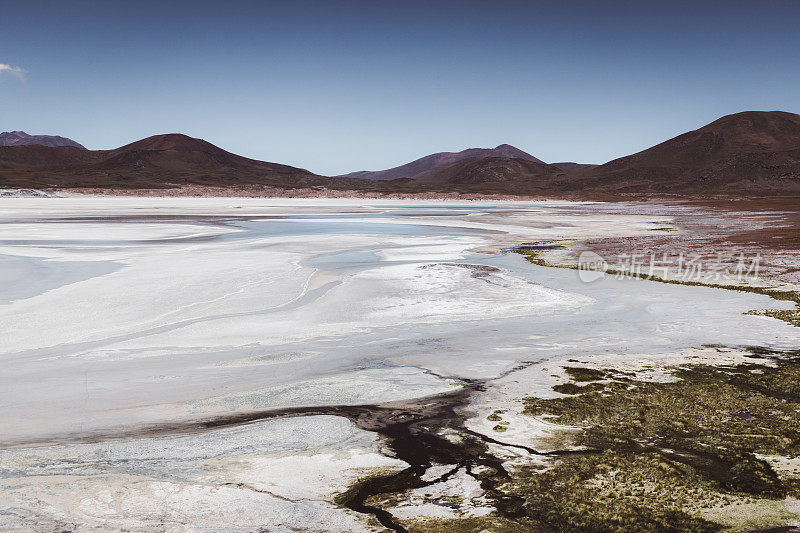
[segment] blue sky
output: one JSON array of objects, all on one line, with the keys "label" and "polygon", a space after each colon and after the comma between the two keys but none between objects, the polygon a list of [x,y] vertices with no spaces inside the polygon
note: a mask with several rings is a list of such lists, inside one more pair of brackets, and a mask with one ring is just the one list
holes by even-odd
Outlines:
[{"label": "blue sky", "polygon": [[19,2],[4,4],[0,13],[0,64],[25,69],[24,78],[0,67],[0,130],[23,130],[33,134],[61,134],[96,149],[112,148],[157,133],[180,132],[205,139],[240,155],[299,166],[324,174],[391,167],[433,152],[510,143],[546,161],[604,162],[639,150],[730,113],[751,109],[800,112],[799,2],[561,2],[471,1],[213,2],[153,2]]}]

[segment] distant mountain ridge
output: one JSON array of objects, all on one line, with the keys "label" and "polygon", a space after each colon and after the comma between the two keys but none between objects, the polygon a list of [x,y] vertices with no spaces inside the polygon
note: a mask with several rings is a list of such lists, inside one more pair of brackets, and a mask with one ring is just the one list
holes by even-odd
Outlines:
[{"label": "distant mountain ridge", "polygon": [[507,191],[516,187],[523,189],[537,188],[541,182],[546,182],[556,176],[564,173],[561,168],[538,161],[520,158],[498,157],[488,157],[463,161],[417,180],[419,185],[440,188],[458,188],[471,191],[478,190]]},{"label": "distant mountain ridge", "polygon": [[206,141],[181,134],[163,134],[146,138],[112,150],[88,150],[71,146],[48,147],[36,144],[0,147],[0,187],[89,187],[154,188],[190,184],[221,186],[236,186],[254,184],[284,187],[327,185],[331,179],[316,175],[306,170],[284,165],[249,159],[226,151]]},{"label": "distant mountain ridge", "polygon": [[[204,140],[190,137],[184,134],[173,133],[153,136],[137,141],[113,150],[103,151],[104,158],[94,165],[98,168],[139,170],[141,172],[170,170],[174,172],[219,172],[239,170],[266,169],[270,164],[236,155],[226,151]],[[301,173],[311,174],[310,172],[300,169],[294,169]],[[293,167],[274,164],[286,170]]]},{"label": "distant mountain ridge", "polygon": [[0,133],[0,146],[12,146],[35,145],[39,145],[51,147],[66,146],[70,146],[85,149],[85,147],[75,141],[65,137],[48,135],[30,135],[22,131],[12,131],[10,132],[4,132]]},{"label": "distant mountain ridge", "polygon": [[457,152],[442,152],[429,155],[403,165],[380,171],[359,171],[339,176],[340,177],[374,180],[419,179],[463,161],[494,157],[523,159],[539,163],[544,163],[531,155],[509,144],[502,144],[494,148],[472,148]]},{"label": "distant mountain ridge", "polygon": [[640,152],[614,160],[594,168],[580,171],[575,176],[584,187],[625,192],[657,192],[725,194],[747,190],[759,192],[774,190],[800,192],[800,115],[779,111],[747,111],[722,117],[700,128],[680,135]]},{"label": "distant mountain ridge", "polygon": [[86,187],[119,188],[156,188],[196,184],[220,187],[263,185],[286,188],[311,187],[383,193],[455,192],[562,197],[601,197],[676,195],[772,196],[779,195],[800,195],[800,115],[779,111],[750,111],[724,116],[708,124],[631,155],[598,166],[574,163],[548,164],[510,145],[433,154],[396,168],[373,172],[359,172],[340,177],[324,177],[300,168],[246,158],[226,151],[208,142],[181,134],[156,135],[112,150],[87,150],[79,145],[49,146],[30,142],[19,132],[4,134],[5,141],[17,144],[0,147],[0,188],[63,188]]},{"label": "distant mountain ridge", "polygon": [[486,157],[458,162],[438,169],[414,180],[399,180],[394,187],[410,192],[414,190],[516,194],[565,195],[654,195],[663,194],[694,195],[768,195],[800,193],[800,115],[779,111],[747,111],[722,117],[700,128],[683,134],[637,153],[599,165],[568,163],[547,164],[511,157]]}]

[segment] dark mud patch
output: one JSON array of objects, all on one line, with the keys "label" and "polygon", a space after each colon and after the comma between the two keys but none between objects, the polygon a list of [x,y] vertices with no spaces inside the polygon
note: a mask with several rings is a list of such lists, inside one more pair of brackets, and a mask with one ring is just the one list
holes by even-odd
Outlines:
[{"label": "dark mud patch", "polygon": [[[479,381],[469,381],[458,391],[414,401],[380,405],[354,411],[347,407],[342,413],[361,429],[379,433],[389,454],[411,465],[400,472],[367,478],[357,483],[337,498],[337,503],[358,512],[372,514],[384,526],[395,531],[407,531],[406,527],[388,512],[372,502],[382,499],[391,499],[409,490],[428,486],[445,481],[461,469],[478,481],[487,498],[495,509],[492,517],[484,520],[473,520],[485,526],[497,522],[525,529],[531,525],[531,518],[525,507],[526,497],[505,490],[506,486],[514,481],[513,474],[506,469],[503,459],[491,452],[489,444],[518,449],[535,456],[556,456],[597,453],[595,450],[576,451],[572,450],[541,452],[530,447],[510,444],[468,429],[464,425],[467,404],[474,393],[483,390],[484,384]],[[436,465],[451,465],[447,472],[433,479],[424,478],[427,470]]]}]

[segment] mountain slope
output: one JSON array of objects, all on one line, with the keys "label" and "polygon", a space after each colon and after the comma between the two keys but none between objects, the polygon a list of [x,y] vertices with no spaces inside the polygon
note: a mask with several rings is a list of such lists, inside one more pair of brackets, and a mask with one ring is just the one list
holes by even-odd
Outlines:
[{"label": "mountain slope", "polygon": [[586,196],[630,194],[639,195],[667,194],[690,195],[780,195],[800,193],[800,115],[783,112],[755,112],[751,111],[726,116],[696,130],[682,134],[638,153],[611,161],[601,166],[565,163],[549,165],[513,158],[484,158],[460,162],[413,180],[399,180],[396,186],[405,190],[422,190],[519,193],[555,196]]},{"label": "mountain slope", "polygon": [[40,145],[49,147],[70,146],[78,148],[85,149],[82,145],[70,139],[61,136],[39,135],[30,135],[22,131],[13,131],[11,132],[4,132],[0,133],[0,146],[12,146],[35,145]]},{"label": "mountain slope", "polygon": [[113,150],[90,151],[73,147],[47,147],[34,145],[26,146],[0,147],[0,187],[121,187],[138,188],[161,187],[191,183],[218,186],[227,186],[249,184],[271,185],[289,187],[298,186],[345,185],[347,180],[336,181],[316,175],[306,170],[279,164],[253,160],[230,153],[205,141],[180,134],[167,134],[150,137]]},{"label": "mountain slope", "polygon": [[[168,170],[174,173],[189,172],[216,172],[232,170],[256,170],[270,168],[270,164],[242,157],[226,151],[206,141],[181,134],[166,134],[149,137],[114,150],[106,151],[103,160],[97,164],[95,168],[105,168],[119,170],[125,169],[141,171],[151,171]],[[275,170],[288,170],[292,167],[274,164]]]},{"label": "mountain slope", "polygon": [[31,145],[9,146],[0,146],[0,176],[4,175],[4,171],[17,170],[22,172],[51,169],[67,169],[91,164],[97,160],[96,153],[80,148],[70,146],[54,147],[33,144]]},{"label": "mountain slope", "polygon": [[492,149],[480,148],[472,148],[457,152],[444,152],[432,154],[406,164],[386,170],[376,171],[360,171],[340,176],[344,177],[375,180],[413,179],[419,179],[455,164],[467,160],[473,160],[490,157],[515,158],[523,159],[540,163],[544,163],[531,155],[508,144],[502,144]]},{"label": "mountain slope", "polygon": [[519,158],[499,157],[487,157],[479,159],[463,161],[419,179],[405,182],[406,187],[427,190],[477,192],[535,194],[551,188],[553,183],[564,177],[564,171],[556,166],[546,164],[542,162]]},{"label": "mountain slope", "polygon": [[800,192],[800,115],[780,111],[764,112],[749,111],[726,116],[696,130],[685,133],[638,153],[611,161],[593,169],[578,171],[579,181],[586,188],[602,188],[623,192],[642,192],[646,191],[686,193],[735,194],[743,190]]}]

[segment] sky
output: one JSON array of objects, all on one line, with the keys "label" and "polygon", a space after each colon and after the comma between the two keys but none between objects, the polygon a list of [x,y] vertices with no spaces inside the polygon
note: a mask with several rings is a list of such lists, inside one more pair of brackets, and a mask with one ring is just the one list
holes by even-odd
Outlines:
[{"label": "sky", "polygon": [[547,162],[570,161],[600,163],[635,152],[726,115],[745,110],[781,110],[800,113],[800,1],[661,2],[418,1],[216,1],[60,2],[4,2],[0,14],[0,129],[67,136],[92,149],[111,149],[154,134],[178,132],[202,138],[239,155],[302,167],[324,175],[389,168],[434,152],[512,144]]}]

